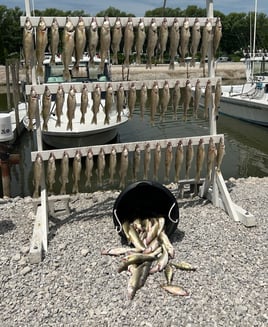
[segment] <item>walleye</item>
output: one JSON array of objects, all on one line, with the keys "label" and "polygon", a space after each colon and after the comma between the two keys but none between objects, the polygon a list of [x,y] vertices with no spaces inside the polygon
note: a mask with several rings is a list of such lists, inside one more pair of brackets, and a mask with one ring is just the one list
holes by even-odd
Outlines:
[{"label": "walleye", "polygon": [[218,144],[217,149],[216,163],[217,171],[220,171],[221,169],[221,165],[223,157],[225,154],[225,148],[224,141],[222,137],[221,136]]},{"label": "walleye", "polygon": [[132,82],[129,88],[128,93],[128,103],[129,113],[130,111],[129,116],[129,118],[132,118],[133,116],[133,114],[135,106],[137,96],[136,95],[136,89],[135,84],[136,83]]},{"label": "walleye", "polygon": [[109,159],[109,171],[110,179],[109,181],[112,185],[114,182],[114,178],[116,170],[117,160],[117,153],[115,148],[113,147],[112,147]]},{"label": "walleye", "polygon": [[194,100],[193,103],[194,101],[193,113],[195,118],[198,118],[198,113],[200,102],[201,97],[202,93],[201,84],[199,79],[197,79],[195,86],[194,96]]},{"label": "walleye", "polygon": [[173,263],[172,261],[171,265],[173,266],[177,269],[189,271],[196,271],[196,268],[194,267],[190,264],[186,262],[182,262],[184,261],[177,263]]},{"label": "walleye", "polygon": [[219,114],[218,111],[218,110],[220,106],[220,99],[222,94],[221,81],[219,78],[216,83],[215,92],[215,96],[214,103],[216,119],[217,119]]},{"label": "walleye", "polygon": [[195,179],[196,183],[199,183],[200,181],[200,177],[202,169],[205,156],[205,152],[204,141],[202,137],[199,141],[198,148],[197,146],[196,163],[196,175]]},{"label": "walleye", "polygon": [[178,182],[179,182],[180,176],[180,172],[181,170],[184,157],[184,155],[183,144],[181,140],[178,143],[176,150],[175,161],[175,181]]},{"label": "walleye", "polygon": [[43,160],[41,155],[39,154],[37,154],[34,163],[34,172],[33,181],[34,187],[33,198],[35,198],[39,197],[39,188],[40,190],[43,174]]},{"label": "walleye", "polygon": [[126,146],[124,146],[124,147],[121,154],[120,167],[119,175],[120,177],[120,182],[119,186],[120,188],[124,188],[125,186],[125,180],[127,175],[128,165],[128,150]]},{"label": "walleye", "polygon": [[50,116],[51,100],[51,93],[47,85],[46,84],[42,99],[42,110],[41,112],[43,120],[43,130],[46,131],[48,130],[48,121]]},{"label": "walleye", "polygon": [[138,252],[140,251],[134,248],[129,249],[131,248],[121,247],[117,247],[119,248],[111,248],[104,250],[101,251],[101,254],[104,255],[118,256],[130,253],[131,252]]},{"label": "walleye", "polygon": [[73,171],[72,175],[73,179],[73,184],[72,193],[78,193],[79,191],[79,184],[81,172],[82,167],[81,160],[81,151],[77,150],[74,157],[73,162]]},{"label": "walleye", "polygon": [[36,29],[36,50],[37,70],[37,76],[43,77],[43,63],[45,55],[45,50],[47,46],[48,42],[47,30],[48,30],[47,26],[43,17],[40,17],[37,28]]},{"label": "walleye", "polygon": [[149,26],[148,33],[147,52],[147,59],[146,68],[152,68],[152,57],[154,56],[155,50],[157,43],[158,38],[157,31],[157,26],[156,22],[154,18],[153,17]]},{"label": "walleye", "polygon": [[174,272],[171,264],[167,264],[164,271],[167,282],[167,285],[171,285],[172,280],[173,278]]},{"label": "walleye", "polygon": [[38,95],[34,87],[32,85],[28,99],[28,115],[29,121],[28,130],[31,131],[33,130],[33,120],[36,119],[36,115],[38,112],[39,106],[39,102]]},{"label": "walleye", "polygon": [[58,55],[59,39],[59,26],[58,22],[56,18],[53,18],[53,19],[50,31],[50,45],[51,57],[50,64],[53,65],[55,64],[55,60],[57,53]]},{"label": "walleye", "polygon": [[68,131],[70,128],[71,132],[73,127],[72,124],[72,120],[73,120],[75,116],[76,102],[76,91],[74,87],[72,86],[71,86],[68,94],[67,101],[67,116],[68,120],[67,129]]},{"label": "walleye", "polygon": [[48,187],[48,194],[53,194],[53,186],[55,182],[56,167],[55,156],[51,151],[48,161],[47,166],[47,177],[46,179]]},{"label": "walleye", "polygon": [[210,137],[207,154],[207,178],[210,182],[212,175],[212,171],[215,160],[217,155],[217,151],[212,137]]},{"label": "walleye", "polygon": [[108,53],[110,48],[111,39],[110,26],[110,22],[108,17],[104,17],[104,20],[101,28],[100,39],[100,57],[101,61],[99,65],[99,71],[102,72],[103,72],[104,68],[104,64],[107,57],[108,57]]},{"label": "walleye", "polygon": [[116,96],[117,102],[116,101],[117,107],[117,122],[121,122],[121,115],[124,107],[125,101],[125,97],[124,88],[122,83],[120,83],[120,84],[117,91],[117,98]]},{"label": "walleye", "polygon": [[186,179],[189,179],[189,175],[192,162],[194,155],[194,151],[192,143],[192,141],[193,140],[189,139],[186,151]]},{"label": "walleye", "polygon": [[162,288],[169,293],[176,296],[188,296],[189,294],[188,292],[179,286],[173,285],[161,285]]},{"label": "walleye", "polygon": [[187,113],[189,109],[190,104],[192,97],[192,92],[190,82],[191,81],[187,80],[186,83],[184,90],[183,108],[183,113],[184,121],[188,120],[187,119]]},{"label": "walleye", "polygon": [[85,124],[85,114],[87,113],[88,101],[88,90],[86,84],[84,84],[82,89],[81,92],[81,102],[80,107],[81,115],[80,124]]},{"label": "walleye", "polygon": [[153,176],[154,180],[158,180],[158,174],[160,166],[161,158],[161,147],[160,143],[157,143],[154,151],[154,172]]},{"label": "walleye", "polygon": [[214,58],[216,57],[216,53],[219,46],[220,41],[222,37],[222,27],[221,18],[219,17],[217,17],[215,27],[214,25],[213,34],[213,50],[212,54]]},{"label": "walleye", "polygon": [[196,18],[194,22],[194,24],[192,28],[192,36],[191,41],[190,52],[192,56],[192,58],[190,62],[190,67],[195,67],[195,57],[198,51],[199,46],[201,37],[201,30],[200,23],[198,18]]},{"label": "walleye", "polygon": [[146,106],[148,95],[147,91],[147,87],[145,83],[143,83],[143,84],[140,91],[140,114],[142,121],[144,117],[144,113]]},{"label": "walleye", "polygon": [[129,225],[128,233],[129,237],[129,241],[135,246],[135,248],[141,251],[143,251],[145,248],[145,246],[141,240],[138,233],[132,224]]},{"label": "walleye", "polygon": [[34,29],[32,25],[31,21],[29,17],[27,17],[24,24],[23,35],[23,51],[25,63],[26,71],[26,77],[28,82],[30,82],[29,74],[31,73],[31,68],[33,67],[34,61]]},{"label": "walleye", "polygon": [[79,70],[79,65],[80,61],[83,57],[84,52],[86,43],[86,31],[84,19],[81,15],[78,19],[78,22],[75,28],[75,59],[74,68],[77,70]]},{"label": "walleye", "polygon": [[136,144],[133,156],[133,179],[135,182],[138,178],[138,174],[140,169],[140,158],[141,160],[140,148],[138,144]]},{"label": "walleye", "polygon": [[129,58],[132,50],[134,39],[134,35],[133,22],[131,17],[128,17],[128,19],[127,23],[125,27],[124,34],[124,57],[125,57],[124,61],[124,65],[129,66],[130,62]]},{"label": "walleye", "polygon": [[91,187],[91,180],[94,163],[93,152],[90,148],[87,153],[85,165],[86,165],[85,173],[86,179],[85,185],[87,188],[87,186]]},{"label": "walleye", "polygon": [[99,85],[100,84],[96,84],[96,85],[92,93],[93,102],[92,107],[93,116],[92,119],[91,123],[97,124],[97,113],[99,112],[99,108],[101,104],[101,89]]},{"label": "walleye", "polygon": [[176,120],[177,120],[177,111],[179,104],[181,96],[180,85],[180,83],[178,79],[175,83],[175,84],[172,95],[172,101],[173,115],[173,119]]},{"label": "walleye", "polygon": [[69,70],[69,66],[72,62],[72,56],[74,51],[75,45],[75,39],[74,41],[75,35],[75,29],[73,24],[69,17],[66,17],[66,21],[63,32],[62,43],[63,47],[62,52],[62,62],[64,67],[63,72],[63,77],[65,81],[69,81],[71,80],[71,76]]},{"label": "walleye", "polygon": [[60,84],[58,87],[56,95],[55,106],[57,107],[55,108],[57,119],[55,127],[60,126],[61,126],[61,116],[63,113],[62,111],[65,97],[65,93],[62,85]]},{"label": "walleye", "polygon": [[158,83],[159,82],[155,81],[151,90],[151,117],[150,122],[151,120],[151,125],[154,126],[155,115],[159,104],[159,90]]},{"label": "walleye", "polygon": [[143,18],[140,18],[140,20],[138,24],[136,36],[136,41],[135,45],[136,51],[136,60],[137,64],[141,64],[141,55],[143,52],[143,48],[146,36],[144,20]]},{"label": "walleye", "polygon": [[60,180],[59,178],[61,185],[60,194],[66,194],[66,184],[69,183],[69,156],[67,152],[65,151],[64,150],[63,156],[61,162],[61,171]]},{"label": "walleye", "polygon": [[95,17],[93,17],[90,24],[88,31],[88,44],[89,60],[90,65],[94,65],[94,58],[96,54],[96,51],[99,39],[98,30],[98,25]]},{"label": "walleye", "polygon": [[174,69],[174,64],[176,55],[177,55],[180,37],[179,24],[177,17],[176,19],[175,17],[172,25],[170,29],[169,37],[170,39],[170,48],[169,52],[170,56],[170,62],[169,69],[175,70]]},{"label": "walleye", "polygon": [[105,105],[104,112],[105,110],[105,115],[104,124],[109,124],[110,120],[110,112],[112,107],[113,99],[113,89],[111,83],[108,83],[107,89],[106,90]]},{"label": "walleye", "polygon": [[212,40],[212,24],[210,20],[208,19],[207,19],[204,28],[203,26],[202,35],[201,53],[200,68],[204,68],[205,66],[205,61],[208,51],[210,44]]},{"label": "walleye", "polygon": [[133,299],[138,289],[139,289],[144,285],[146,280],[149,273],[150,265],[151,267],[151,262],[144,262],[140,264],[134,269],[132,274],[129,280],[127,288],[128,299],[131,300]]},{"label": "walleye", "polygon": [[151,150],[150,145],[151,144],[147,143],[144,150],[144,179],[148,179],[148,174],[150,166],[151,156]]},{"label": "walleye", "polygon": [[204,109],[204,119],[208,119],[209,115],[209,111],[212,101],[212,87],[210,79],[209,81],[208,79],[205,90]]},{"label": "walleye", "polygon": [[167,110],[170,99],[170,94],[169,85],[168,81],[165,81],[162,89],[161,106],[161,119],[163,122],[165,118],[165,114]]},{"label": "walleye", "polygon": [[111,48],[113,55],[112,60],[112,64],[118,64],[118,53],[120,49],[120,44],[122,37],[122,26],[121,21],[119,17],[117,17],[114,24],[112,31],[112,37]]},{"label": "walleye", "polygon": [[171,142],[168,142],[165,153],[165,180],[168,181],[169,181],[171,165],[173,157],[173,153],[172,144]]},{"label": "walleye", "polygon": [[166,248],[165,244],[162,244],[162,253],[158,259],[157,260],[155,264],[150,270],[149,273],[152,274],[156,272],[161,271],[165,268],[168,262],[169,257],[168,256],[168,252]]},{"label": "walleye", "polygon": [[171,258],[174,258],[175,252],[174,248],[169,239],[167,235],[163,229],[159,234],[158,236],[160,241],[162,244],[163,246],[164,244],[166,251],[167,249],[167,252]]},{"label": "walleye", "polygon": [[98,182],[101,187],[103,184],[103,180],[105,165],[106,165],[105,158],[105,153],[103,149],[104,148],[101,148],[98,155],[97,162],[97,170]]},{"label": "walleye", "polygon": [[185,66],[185,58],[188,52],[188,48],[190,36],[190,32],[189,19],[187,18],[185,18],[183,24],[181,28],[180,43],[180,45],[179,50],[181,55],[180,62],[180,66]]},{"label": "walleye", "polygon": [[166,18],[164,18],[160,27],[159,34],[159,49],[160,53],[159,57],[159,61],[162,65],[164,62],[164,54],[166,50],[167,43],[168,37],[168,23]]}]

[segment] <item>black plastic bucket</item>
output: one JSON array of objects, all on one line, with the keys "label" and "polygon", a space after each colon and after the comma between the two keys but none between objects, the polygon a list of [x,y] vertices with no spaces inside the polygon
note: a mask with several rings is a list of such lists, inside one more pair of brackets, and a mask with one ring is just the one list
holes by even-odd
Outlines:
[{"label": "black plastic bucket", "polygon": [[169,236],[174,232],[177,227],[179,220],[179,208],[175,197],[166,187],[159,183],[145,180],[143,181],[139,181],[129,185],[122,191],[114,203],[113,212],[113,220],[117,231],[121,236],[125,237],[124,233],[122,229],[122,224],[126,221],[132,222],[137,218],[165,217],[165,233]]}]

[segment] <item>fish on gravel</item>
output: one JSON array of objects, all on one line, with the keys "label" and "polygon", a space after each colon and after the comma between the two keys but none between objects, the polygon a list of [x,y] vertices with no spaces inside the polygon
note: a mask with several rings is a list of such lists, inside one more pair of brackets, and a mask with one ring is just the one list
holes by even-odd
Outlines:
[{"label": "fish on gravel", "polygon": [[88,46],[89,60],[89,64],[92,66],[94,66],[94,58],[96,54],[96,50],[98,45],[99,40],[98,27],[96,17],[92,17],[92,19],[90,25],[88,29]]},{"label": "fish on gravel", "polygon": [[212,41],[212,24],[210,19],[207,19],[204,28],[203,26],[202,35],[201,51],[200,68],[204,68],[205,66],[205,60],[208,53],[208,50],[210,45]]},{"label": "fish on gravel", "polygon": [[158,83],[156,80],[153,84],[151,91],[151,114],[150,121],[152,126],[156,125],[155,124],[155,115],[157,111],[159,103],[159,90]]},{"label": "fish on gravel", "polygon": [[204,101],[204,119],[208,119],[209,117],[209,110],[211,106],[212,102],[212,84],[210,80],[208,80],[205,88]]},{"label": "fish on gravel", "polygon": [[142,121],[144,118],[144,113],[146,106],[148,97],[148,93],[146,84],[144,83],[143,82],[140,92],[140,114]]},{"label": "fish on gravel", "polygon": [[130,85],[128,92],[128,102],[129,114],[129,118],[132,119],[135,106],[137,97],[136,88],[135,84],[133,81]]},{"label": "fish on gravel", "polygon": [[28,108],[27,113],[28,111],[28,117],[29,121],[28,128],[29,131],[33,131],[33,127],[34,121],[39,110],[39,97],[34,87],[32,85],[28,99]]},{"label": "fish on gravel", "polygon": [[105,109],[104,107],[105,115],[104,124],[109,124],[110,122],[110,114],[113,102],[113,90],[111,82],[110,84],[109,82],[106,89],[105,104]]},{"label": "fish on gravel", "polygon": [[161,285],[162,288],[169,293],[176,296],[188,296],[189,294],[186,290],[179,286],[175,285]]},{"label": "fish on gravel", "polygon": [[75,116],[76,102],[76,92],[75,88],[71,85],[68,93],[67,102],[67,115],[68,121],[67,126],[67,130],[71,130],[71,132],[73,128],[72,121],[73,120]]},{"label": "fish on gravel", "polygon": [[61,174],[59,180],[61,184],[60,194],[66,194],[66,184],[69,183],[69,156],[67,152],[65,151],[64,150],[63,156],[61,160]]},{"label": "fish on gravel", "polygon": [[101,103],[101,89],[99,85],[100,84],[96,84],[92,93],[92,101],[93,99],[92,109],[93,115],[91,123],[97,124],[97,114],[98,114]]},{"label": "fish on gravel", "polygon": [[189,19],[187,18],[185,18],[183,24],[181,28],[180,42],[179,51],[181,56],[180,59],[180,66],[185,66],[185,60],[186,56],[188,53],[188,49],[190,37],[191,36],[190,29]]},{"label": "fish on gravel", "polygon": [[116,97],[117,103],[116,101],[117,113],[117,122],[121,122],[121,115],[124,108],[125,102],[125,95],[124,88],[122,83],[121,82],[117,90]]},{"label": "fish on gravel", "polygon": [[145,180],[148,179],[148,175],[150,167],[151,157],[151,152],[150,143],[147,143],[144,150],[144,178]]},{"label": "fish on gravel", "polygon": [[92,149],[89,149],[86,156],[85,167],[86,165],[85,174],[86,179],[85,186],[87,187],[91,187],[91,180],[93,173],[94,162],[94,158]]},{"label": "fish on gravel", "polygon": [[46,84],[44,91],[42,99],[42,108],[41,113],[43,120],[43,130],[46,131],[48,130],[48,121],[50,117],[51,101],[51,93],[49,88]]},{"label": "fish on gravel", "polygon": [[136,36],[135,46],[136,52],[136,60],[137,64],[141,64],[141,55],[143,52],[143,48],[146,36],[144,20],[144,18],[140,18],[137,29]]},{"label": "fish on gravel", "polygon": [[168,263],[165,268],[164,271],[167,283],[167,285],[171,285],[174,274],[174,271],[171,264],[169,263]]},{"label": "fish on gravel", "polygon": [[130,63],[130,56],[134,42],[134,31],[133,22],[131,17],[128,17],[128,20],[124,30],[124,65],[126,65],[128,67]]},{"label": "fish on gravel", "polygon": [[183,107],[183,120],[185,121],[187,120],[188,112],[190,105],[190,103],[192,98],[192,94],[191,85],[189,80],[187,80],[186,83],[184,90]]},{"label": "fish on gravel", "polygon": [[168,181],[169,181],[170,175],[171,166],[173,158],[173,152],[172,143],[170,142],[168,142],[165,153],[165,180]]},{"label": "fish on gravel", "polygon": [[59,42],[60,38],[59,33],[59,25],[57,20],[54,16],[51,26],[50,31],[50,46],[51,56],[50,63],[51,65],[55,65],[55,61],[56,57],[58,54]]},{"label": "fish on gravel", "polygon": [[169,106],[170,97],[170,93],[169,84],[167,80],[164,83],[162,90],[161,103],[161,121],[164,121],[165,119],[165,113],[167,112],[168,104]]},{"label": "fish on gravel", "polygon": [[120,188],[124,188],[125,187],[125,183],[128,169],[128,165],[129,159],[128,161],[129,152],[126,146],[125,145],[121,153],[120,166],[119,174],[120,178],[120,182],[119,186]]},{"label": "fish on gravel", "polygon": [[217,17],[215,25],[213,28],[213,49],[212,54],[214,59],[216,56],[217,51],[222,37],[222,27],[221,18],[219,17]]},{"label": "fish on gravel", "polygon": [[51,151],[47,164],[47,175],[46,179],[48,187],[48,195],[53,194],[53,186],[55,182],[56,166],[56,160],[55,156]]},{"label": "fish on gravel", "polygon": [[159,61],[162,65],[164,62],[164,54],[166,51],[168,36],[169,32],[168,27],[168,22],[165,16],[161,24],[159,31]]},{"label": "fish on gravel", "polygon": [[25,64],[27,81],[30,82],[30,78],[29,74],[31,73],[31,68],[33,67],[34,63],[34,30],[33,26],[29,17],[26,17],[25,24],[24,22],[23,37],[23,51]]},{"label": "fish on gravel", "polygon": [[154,168],[153,179],[157,181],[158,179],[158,174],[160,166],[161,160],[161,146],[159,142],[156,145],[155,149],[154,150]]},{"label": "fish on gravel", "polygon": [[83,57],[85,49],[86,43],[86,28],[84,20],[82,16],[81,15],[78,19],[78,22],[75,28],[75,58],[74,69],[79,70],[79,67],[80,61]]},{"label": "fish on gravel", "polygon": [[108,58],[111,41],[111,33],[110,28],[111,30],[109,18],[108,17],[104,17],[104,19],[103,23],[101,27],[100,38],[100,57],[101,61],[99,65],[99,71],[102,73],[104,69],[105,60]]},{"label": "fish on gravel", "polygon": [[200,22],[198,18],[195,18],[195,19],[194,23],[192,27],[191,40],[190,51],[192,58],[190,62],[190,67],[195,67],[195,58],[198,51],[199,46],[201,38],[201,27]]},{"label": "fish on gravel", "polygon": [[224,141],[222,137],[221,136],[218,144],[217,149],[216,163],[217,171],[220,171],[221,170],[221,166],[223,158],[223,157],[225,154],[225,146]]},{"label": "fish on gravel", "polygon": [[33,166],[34,164],[34,172],[33,181],[34,187],[33,198],[38,198],[39,196],[39,192],[41,185],[43,174],[43,160],[41,154],[37,154]]},{"label": "fish on gravel", "polygon": [[138,178],[138,174],[140,170],[141,153],[140,147],[137,143],[133,154],[133,181],[136,181]]},{"label": "fish on gravel", "polygon": [[89,98],[88,100],[88,90],[86,84],[83,84],[83,87],[81,91],[81,100],[80,107],[81,115],[80,124],[85,124],[85,116],[87,112]]},{"label": "fish on gravel", "polygon": [[179,43],[180,39],[180,29],[179,22],[177,18],[174,18],[174,20],[170,29],[169,35],[170,45],[169,53],[170,55],[170,60],[169,69],[175,70],[174,62],[175,64],[175,58],[178,52]]},{"label": "fish on gravel", "polygon": [[193,140],[189,139],[188,144],[186,150],[186,174],[185,178],[188,179],[189,179],[189,177],[191,166],[193,159],[194,155],[194,151],[192,143],[192,141]]},{"label": "fish on gravel", "polygon": [[154,18],[152,18],[148,30],[147,52],[147,59],[146,68],[152,68],[152,57],[153,57],[155,53],[155,49],[157,44],[158,39],[157,26],[156,22]]},{"label": "fish on gravel", "polygon": [[101,148],[98,154],[97,163],[97,168],[96,172],[98,177],[98,183],[101,187],[103,184],[103,179],[105,167],[106,166],[105,153],[103,148]]},{"label": "fish on gravel", "polygon": [[200,103],[200,101],[202,93],[201,83],[199,79],[197,79],[195,86],[194,94],[193,109],[193,114],[195,118],[198,118],[198,114]]},{"label": "fish on gravel", "polygon": [[171,265],[175,267],[177,269],[189,271],[196,271],[196,267],[194,267],[190,264],[187,262],[182,261],[178,263],[176,263],[172,262]]},{"label": "fish on gravel", "polygon": [[77,150],[73,159],[73,174],[72,172],[73,184],[72,193],[79,193],[79,183],[81,176],[82,165],[81,160],[82,155],[80,150]]},{"label": "fish on gravel", "polygon": [[66,16],[66,20],[62,36],[62,47],[63,45],[62,54],[62,62],[64,67],[63,72],[63,77],[65,81],[70,81],[71,77],[69,69],[69,65],[71,65],[72,61],[72,56],[74,52],[75,46],[75,28],[70,18]]},{"label": "fish on gravel", "polygon": [[217,150],[212,137],[210,137],[209,142],[207,153],[207,178],[210,182],[212,177],[212,172],[216,158],[217,154]]},{"label": "fish on gravel", "polygon": [[172,100],[173,116],[173,120],[177,120],[177,112],[179,105],[179,104],[181,97],[180,82],[178,79],[175,83],[172,94]]},{"label": "fish on gravel", "polygon": [[120,50],[120,45],[123,33],[122,32],[122,25],[120,17],[117,17],[115,21],[114,25],[112,29],[112,37],[111,48],[113,56],[112,57],[112,64],[118,64],[118,53]]},{"label": "fish on gravel", "polygon": [[65,94],[64,89],[62,85],[63,84],[59,84],[56,94],[55,104],[55,108],[56,116],[57,118],[55,127],[60,126],[61,126],[61,116],[63,113],[63,106],[65,98]]},{"label": "fish on gravel", "polygon": [[184,153],[183,144],[181,140],[178,143],[176,150],[175,159],[175,181],[178,182],[179,182],[180,178],[180,174],[184,158]]},{"label": "fish on gravel", "polygon": [[112,147],[109,159],[109,173],[110,179],[109,181],[112,185],[114,182],[114,177],[116,172],[117,158],[117,153],[115,147]]},{"label": "fish on gravel", "polygon": [[45,52],[48,42],[48,28],[45,21],[43,17],[40,17],[36,30],[36,52],[37,68],[36,70],[37,76],[43,77],[43,63],[45,56]]}]

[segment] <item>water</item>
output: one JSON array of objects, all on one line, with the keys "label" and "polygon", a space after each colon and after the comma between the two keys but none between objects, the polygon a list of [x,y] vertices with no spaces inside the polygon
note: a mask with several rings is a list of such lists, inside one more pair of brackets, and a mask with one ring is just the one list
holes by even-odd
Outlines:
[{"label": "water", "polygon": [[[217,130],[219,134],[223,133],[225,137],[226,154],[223,161],[222,168],[223,177],[227,179],[231,177],[235,178],[252,176],[261,177],[268,176],[268,144],[267,140],[268,132],[267,128],[257,126],[228,117],[221,115],[217,123]],[[145,111],[145,116],[143,122],[140,118],[139,113],[139,109],[137,106],[133,119],[119,128],[118,141],[122,143],[149,140],[174,138],[209,135],[208,123],[202,119],[189,118],[188,122],[183,122],[181,110],[179,112],[177,122],[172,119],[171,107],[169,109],[164,122],[159,122],[159,116],[156,116],[156,125],[152,127],[150,123],[149,110]],[[20,164],[11,167],[11,197],[32,195],[33,190],[32,175],[32,164],[30,156],[30,152],[36,149],[36,142],[35,135],[27,132],[25,132],[18,141],[16,141],[13,153],[20,153],[21,157]],[[164,183],[164,149],[162,149],[162,155],[161,166],[159,176],[159,181]],[[127,179],[127,183],[132,182],[132,153],[129,154],[129,166]],[[109,173],[107,168],[105,175],[103,189],[113,188],[108,182]],[[97,185],[97,176],[95,172],[92,181],[92,191],[99,189]],[[87,192],[91,190],[84,187],[84,172],[82,172],[82,179],[80,189],[81,192]],[[151,167],[149,175],[149,179],[153,179],[153,152],[151,152]],[[141,159],[140,177],[138,178],[143,179],[143,153]],[[195,168],[195,162],[193,161],[190,177],[194,178]],[[59,181],[55,185],[55,193],[58,194],[60,186]],[[115,189],[119,184],[119,177],[117,173],[115,184]],[[59,175],[59,163],[58,161],[56,180],[58,181]],[[174,175],[174,163],[171,173],[171,182]],[[71,182],[67,187],[67,192],[71,192]],[[1,94],[0,101],[6,100]],[[106,161],[106,166],[108,166],[108,155]],[[185,167],[181,176],[184,177]],[[205,173],[205,166],[204,164],[203,177]],[[0,194],[2,194],[1,185],[0,187]],[[0,109],[4,105],[0,103]],[[72,179],[70,171],[70,181]],[[120,169],[118,164],[117,171]],[[85,167],[83,159],[83,168]]]}]

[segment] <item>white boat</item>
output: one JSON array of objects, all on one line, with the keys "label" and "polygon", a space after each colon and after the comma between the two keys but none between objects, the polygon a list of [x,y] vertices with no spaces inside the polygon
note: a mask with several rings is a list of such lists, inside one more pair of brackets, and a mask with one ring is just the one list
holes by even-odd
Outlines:
[{"label": "white boat", "polygon": [[[81,103],[81,90],[76,89],[76,105],[75,116],[72,122],[72,130],[67,129],[68,120],[67,115],[67,102],[68,92],[65,91],[65,99],[63,109],[63,114],[61,117],[61,126],[56,126],[57,117],[55,111],[55,95],[52,96],[51,110],[47,130],[42,130],[42,140],[48,145],[57,148],[77,147],[82,146],[99,145],[108,143],[115,139],[118,133],[118,127],[128,121],[128,116],[129,112],[126,106],[121,113],[121,121],[117,121],[116,103],[114,101],[109,117],[109,124],[104,124],[105,116],[104,110],[105,104],[105,90],[102,90],[101,106],[97,115],[97,123],[92,123],[93,113],[91,109],[93,104],[91,94],[89,94],[87,111],[85,115],[85,123],[80,123],[81,115],[80,109]],[[60,57],[56,58],[56,64],[51,66],[49,55],[44,61],[44,84],[51,89],[56,87],[60,84],[68,88],[74,83],[91,83],[105,82],[109,81],[108,68],[107,62],[103,74],[99,74],[98,66],[99,58],[94,58],[94,66],[88,65],[88,56],[85,56],[80,62],[79,71],[73,71],[70,65],[71,79],[68,83],[64,81],[62,76],[63,68]],[[23,120],[26,129],[29,123],[28,115]],[[39,107],[41,112],[42,95],[41,93]],[[42,129],[43,122],[40,114],[40,124]]]}]

